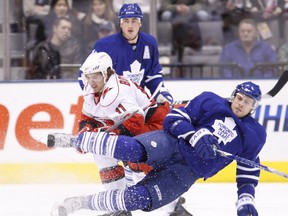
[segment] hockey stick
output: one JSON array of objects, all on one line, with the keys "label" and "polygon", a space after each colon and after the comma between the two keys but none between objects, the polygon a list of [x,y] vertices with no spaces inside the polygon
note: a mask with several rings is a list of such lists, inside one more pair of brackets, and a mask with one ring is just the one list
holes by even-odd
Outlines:
[{"label": "hockey stick", "polygon": [[268,92],[264,95],[261,97],[266,98],[270,98],[276,96],[283,87],[284,87],[288,80],[288,70],[286,70],[280,77],[279,79],[273,88]]},{"label": "hockey stick", "polygon": [[[262,95],[262,98],[265,99],[271,98],[276,96],[285,85],[287,83],[288,79],[288,70],[286,70],[280,77],[277,82],[271,90],[266,93],[267,94]],[[188,100],[178,100],[180,101],[175,101],[172,103],[172,107],[177,106],[185,105],[190,101]]]},{"label": "hockey stick", "polygon": [[266,171],[277,175],[286,178],[288,178],[288,174],[277,170],[260,164],[250,160],[240,157],[236,155],[234,155],[230,153],[220,150],[217,149],[216,151],[222,156],[232,160],[234,160],[243,164],[253,167],[261,169]]}]

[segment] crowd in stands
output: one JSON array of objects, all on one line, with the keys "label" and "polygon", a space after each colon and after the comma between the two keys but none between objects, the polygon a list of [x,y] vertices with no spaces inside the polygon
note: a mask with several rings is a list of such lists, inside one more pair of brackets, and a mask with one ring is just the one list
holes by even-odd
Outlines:
[{"label": "crowd in stands", "polygon": [[[234,63],[243,67],[245,72],[238,75],[223,69],[219,76],[224,78],[255,77],[272,77],[279,76],[281,71],[263,75],[259,71],[251,74],[251,68],[258,63],[284,63],[288,61],[288,24],[288,0],[157,0],[157,23],[169,23],[172,31],[166,30],[171,39],[171,52],[165,53],[170,58],[169,62],[188,64],[195,61],[188,60],[198,55],[204,55],[206,50],[212,46],[220,48],[215,53],[218,60],[212,63]],[[25,19],[25,28],[27,36],[26,65],[28,69],[27,79],[67,78],[77,77],[77,72],[61,68],[60,65],[67,64],[81,64],[91,51],[96,41],[101,38],[119,31],[117,16],[118,8],[124,3],[137,2],[143,10],[144,16],[142,30],[149,33],[150,1],[106,0],[22,0]],[[243,41],[247,30],[240,29],[239,23],[244,20],[253,21],[253,41],[246,50]],[[220,23],[221,41],[213,39],[213,23]],[[48,63],[57,62],[59,69],[52,71],[41,72]],[[202,23],[210,23],[207,30],[211,27],[210,35],[208,38],[204,36]],[[265,43],[265,53],[258,48]],[[204,63],[209,65],[209,55],[207,55]],[[158,38],[159,47],[163,38]],[[270,56],[265,56],[268,51]],[[49,61],[44,57],[48,56]]]}]

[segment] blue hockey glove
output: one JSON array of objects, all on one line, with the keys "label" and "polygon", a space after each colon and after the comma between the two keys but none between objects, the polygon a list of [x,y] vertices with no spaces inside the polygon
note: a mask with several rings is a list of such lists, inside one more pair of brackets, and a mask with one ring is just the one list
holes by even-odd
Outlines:
[{"label": "blue hockey glove", "polygon": [[258,213],[255,207],[254,197],[252,195],[248,194],[244,194],[242,195],[241,195],[236,203],[237,213],[238,216],[258,216]]},{"label": "blue hockey glove", "polygon": [[215,158],[217,154],[216,149],[219,148],[218,142],[217,140],[209,130],[205,128],[202,128],[195,132],[190,139],[189,142],[195,149],[197,155],[201,157],[201,158],[205,160],[208,159],[213,159]]},{"label": "blue hockey glove", "polygon": [[167,91],[169,90],[164,91],[163,89],[156,97],[156,101],[159,103],[161,103],[166,101],[170,102],[168,103],[171,104],[173,103],[173,99],[172,95]]}]

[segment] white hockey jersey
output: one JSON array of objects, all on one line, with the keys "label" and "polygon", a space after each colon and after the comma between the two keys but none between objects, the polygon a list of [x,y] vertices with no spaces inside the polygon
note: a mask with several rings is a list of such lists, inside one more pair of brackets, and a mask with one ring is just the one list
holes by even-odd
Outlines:
[{"label": "white hockey jersey", "polygon": [[140,115],[145,116],[144,110],[151,104],[151,100],[145,91],[141,87],[129,80],[120,75],[112,74],[105,85],[101,93],[95,93],[88,83],[83,90],[83,94],[84,102],[82,110],[83,114],[96,120],[103,123],[104,126],[106,126],[107,120],[111,120],[116,123],[122,120],[126,115],[138,110]]}]

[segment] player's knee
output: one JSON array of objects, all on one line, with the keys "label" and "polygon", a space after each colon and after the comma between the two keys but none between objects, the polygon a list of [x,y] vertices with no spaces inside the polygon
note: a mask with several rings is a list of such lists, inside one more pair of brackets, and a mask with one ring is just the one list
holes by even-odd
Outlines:
[{"label": "player's knee", "polygon": [[151,198],[150,194],[148,190],[145,186],[141,185],[134,185],[125,190],[124,195],[125,205],[127,209],[127,210],[132,211],[141,209],[142,210],[149,211],[151,204]]}]

